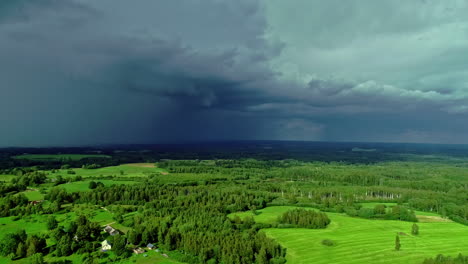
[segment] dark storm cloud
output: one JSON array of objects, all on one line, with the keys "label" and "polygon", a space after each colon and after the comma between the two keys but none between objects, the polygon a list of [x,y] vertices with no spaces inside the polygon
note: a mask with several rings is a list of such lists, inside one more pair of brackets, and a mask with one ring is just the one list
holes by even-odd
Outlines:
[{"label": "dark storm cloud", "polygon": [[[1,44],[2,95],[0,116],[7,129],[2,131],[2,145],[45,144],[80,144],[106,142],[152,142],[172,140],[228,139],[238,134],[244,137],[256,137],[255,118],[243,113],[233,114],[250,101],[265,100],[263,95],[259,95],[255,85],[269,80],[274,76],[264,64],[266,58],[278,52],[278,48],[261,42],[257,24],[246,32],[236,32],[239,38],[236,43],[223,43],[225,32],[219,31],[221,43],[216,42],[211,53],[197,47],[200,43],[184,42],[178,39],[155,34],[134,34],[122,31],[107,18],[107,10],[99,10],[84,2],[49,1],[44,5],[19,2],[16,8],[8,7],[18,12],[8,16],[0,26]],[[214,9],[217,16],[243,23],[256,14],[259,6],[255,5],[232,9],[229,3],[223,4],[213,1]],[[249,48],[263,45],[259,51]],[[225,10],[225,14],[216,13]]]},{"label": "dark storm cloud", "polygon": [[[468,128],[463,121],[468,111],[466,79],[463,56],[468,37],[459,34],[468,24],[461,16],[464,6],[426,4],[416,1],[405,2],[404,7],[384,0],[383,7],[372,2],[310,1],[287,2],[283,1],[165,1],[81,0],[9,1],[0,3],[0,120],[5,127],[0,132],[0,145],[38,145],[151,142],[226,139],[271,139],[466,142],[462,135]],[[297,17],[283,17],[289,8],[299,12]],[[425,15],[409,16],[416,10],[424,10]],[[449,38],[449,31],[457,38]]]}]

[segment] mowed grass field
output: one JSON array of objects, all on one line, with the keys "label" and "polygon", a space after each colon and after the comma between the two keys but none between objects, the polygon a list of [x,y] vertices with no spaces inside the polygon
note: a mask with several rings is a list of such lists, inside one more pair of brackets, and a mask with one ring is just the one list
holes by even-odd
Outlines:
[{"label": "mowed grass field", "polygon": [[[327,213],[332,223],[325,229],[318,230],[295,228],[282,229],[272,228],[263,230],[267,235],[275,239],[287,249],[287,262],[292,264],[327,263],[344,264],[354,263],[358,264],[371,263],[393,264],[397,263],[406,264],[420,264],[425,258],[434,257],[438,254],[443,254],[455,256],[459,253],[468,254],[468,227],[454,222],[438,222],[418,223],[420,234],[416,236],[411,235],[411,227],[413,223],[409,222],[385,220],[373,220],[349,217],[343,214]],[[273,223],[283,212],[296,207],[276,206],[258,210],[259,214],[254,216],[255,221],[261,223]],[[401,243],[401,251],[394,251],[395,237],[399,231],[407,235],[400,235]],[[335,242],[335,246],[324,246],[321,242],[325,239],[329,239]],[[237,214],[241,217],[248,215],[254,215],[250,212]]]},{"label": "mowed grass field", "polygon": [[12,158],[20,159],[35,160],[39,161],[56,160],[80,160],[84,158],[109,158],[111,157],[107,155],[93,154],[26,154],[22,155],[15,156]]},{"label": "mowed grass field", "polygon": [[[59,185],[57,186],[64,188],[68,193],[77,192],[84,192],[91,191],[91,189],[89,189],[89,184],[92,180],[83,180],[85,181],[72,182]],[[128,184],[126,185],[139,183],[141,182],[133,181],[128,181],[100,180],[95,180],[95,182],[100,182],[104,184],[104,186],[118,185],[123,184]]]}]

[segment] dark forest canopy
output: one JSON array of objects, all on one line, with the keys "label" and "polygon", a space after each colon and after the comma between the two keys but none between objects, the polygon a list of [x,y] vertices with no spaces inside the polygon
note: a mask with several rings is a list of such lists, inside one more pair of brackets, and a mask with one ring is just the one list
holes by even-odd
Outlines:
[{"label": "dark forest canopy", "polygon": [[15,156],[26,154],[82,154],[110,156],[113,158],[86,158],[79,160],[68,160],[72,167],[79,167],[83,164],[97,163],[103,166],[107,166],[125,163],[150,161],[154,162],[166,159],[242,159],[253,158],[259,160],[274,160],[293,159],[305,161],[340,161],[352,163],[372,163],[386,161],[401,161],[416,160],[437,161],[439,156],[450,156],[454,159],[461,158],[468,156],[468,145],[417,144],[391,143],[328,142],[286,141],[232,141],[228,142],[214,142],[183,144],[137,145],[110,145],[90,147],[77,147],[69,148],[65,147],[47,148],[6,148],[0,149],[0,168],[41,165],[58,167],[63,163],[59,160],[38,160],[16,159]]}]

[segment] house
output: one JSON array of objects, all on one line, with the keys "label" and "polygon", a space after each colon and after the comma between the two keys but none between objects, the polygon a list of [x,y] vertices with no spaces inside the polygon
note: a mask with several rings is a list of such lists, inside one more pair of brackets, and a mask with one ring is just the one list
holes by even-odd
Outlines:
[{"label": "house", "polygon": [[104,229],[104,231],[108,233],[109,235],[113,236],[119,234],[119,231],[115,229],[109,225],[107,225]]},{"label": "house", "polygon": [[39,204],[43,202],[43,200],[34,200],[36,201],[31,201],[30,204],[35,205]]},{"label": "house", "polygon": [[106,240],[104,240],[101,244],[101,250],[104,252],[110,250],[111,250],[112,247],[110,243]]},{"label": "house", "polygon": [[148,250],[151,250],[155,248],[156,247],[152,244],[150,242],[147,246]]},{"label": "house", "polygon": [[145,250],[141,248],[137,248],[133,249],[133,252],[136,254],[141,254],[145,252]]}]

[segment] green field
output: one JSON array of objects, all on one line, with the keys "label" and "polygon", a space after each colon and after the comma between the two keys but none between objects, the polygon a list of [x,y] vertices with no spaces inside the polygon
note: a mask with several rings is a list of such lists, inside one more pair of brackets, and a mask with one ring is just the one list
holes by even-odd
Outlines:
[{"label": "green field", "polygon": [[46,232],[45,217],[36,215],[31,215],[33,216],[23,217],[24,218],[18,217],[4,217],[0,218],[0,234],[4,234],[10,232],[18,230],[23,229],[28,233],[33,233]]},{"label": "green field", "polygon": [[[50,177],[56,177],[57,175],[68,176],[74,176],[79,175],[84,178],[91,177],[147,177],[153,174],[160,174],[166,170],[154,167],[150,167],[149,168],[150,164],[125,164],[123,165],[106,167],[94,169],[90,169],[76,168],[68,170],[58,170],[54,173],[49,174]],[[74,171],[74,175],[67,174],[68,171]]]},{"label": "green field", "polygon": [[43,200],[45,195],[36,190],[33,191],[27,191],[23,192],[26,197],[31,201]]},{"label": "green field", "polygon": [[[55,178],[59,175],[66,177],[82,176],[86,182],[86,178],[93,178],[94,181],[101,181],[109,186],[113,183],[118,184],[124,183],[125,178],[134,178],[130,180],[136,180],[147,178],[151,176],[155,176],[159,183],[167,183],[190,182],[196,181],[197,182],[216,179],[221,177],[221,175],[189,173],[169,173],[164,169],[155,167],[154,164],[146,163],[137,163],[135,164],[126,164],[95,169],[89,169],[77,168],[57,170],[53,173],[47,170],[49,178]],[[86,184],[72,183],[74,191],[78,190],[80,191],[87,190]],[[69,174],[68,171],[72,171],[76,174]],[[67,188],[65,184],[59,186]],[[128,181],[127,183],[136,183],[134,182]],[[119,177],[119,181],[114,179]],[[110,178],[113,178],[113,182]]]},{"label": "green field", "polygon": [[14,156],[13,158],[19,159],[32,160],[41,161],[68,160],[80,160],[84,158],[109,158],[111,157],[107,155],[93,154],[24,154],[22,155]]},{"label": "green field", "polygon": [[[74,192],[91,191],[91,189],[89,189],[89,184],[92,180],[86,180],[84,181],[72,182],[59,185],[57,186],[62,187],[68,192]],[[132,181],[123,181],[103,180],[97,180],[95,181],[100,182],[104,184],[104,186],[110,186],[116,184],[135,184],[140,182]]]},{"label": "green field", "polygon": [[15,175],[11,175],[7,174],[9,175],[4,174],[0,174],[0,181],[3,182],[10,182],[13,178],[17,177]]},{"label": "green field", "polygon": [[[440,253],[456,256],[459,253],[468,254],[468,227],[457,223],[447,222],[418,223],[421,235],[411,236],[411,227],[413,223],[408,222],[385,220],[372,220],[350,217],[343,214],[327,213],[332,221],[328,228],[321,230],[303,229],[297,228],[279,229],[275,228],[265,229],[266,234],[274,238],[288,249],[287,257],[288,263],[295,264],[324,263],[360,263],[389,263],[420,264],[424,258],[435,256]],[[276,206],[257,211],[259,214],[254,216],[255,221],[259,223],[273,223],[281,213],[293,208],[288,206],[280,207]],[[394,251],[394,245],[395,237],[398,232],[402,232],[408,235],[400,235],[402,247],[400,251]],[[331,239],[337,244],[330,247],[320,244],[323,239]],[[239,216],[254,215],[248,212]]]}]

